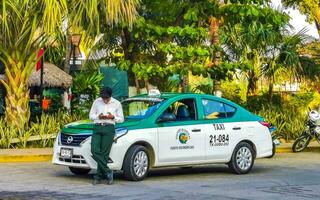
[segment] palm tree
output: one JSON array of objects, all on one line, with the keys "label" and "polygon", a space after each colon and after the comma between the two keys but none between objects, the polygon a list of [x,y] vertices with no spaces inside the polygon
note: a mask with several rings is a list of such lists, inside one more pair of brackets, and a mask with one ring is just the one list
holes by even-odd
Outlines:
[{"label": "palm tree", "polygon": [[[87,37],[90,37],[94,42],[95,37],[99,36],[101,28],[114,25],[123,23],[128,24],[129,28],[132,26],[138,14],[137,8],[141,0],[95,0],[87,1],[71,0],[68,6],[69,13],[65,20],[72,29],[82,29]],[[64,69],[68,74],[70,70],[69,59],[70,61],[70,40],[66,39],[66,57],[65,62]],[[69,38],[72,32],[68,29],[66,31],[66,38]]]},{"label": "palm tree", "polygon": [[320,37],[320,0],[282,0],[282,4],[283,3],[285,7],[292,7],[297,8],[299,9],[301,13],[305,14],[308,18],[309,21],[314,21]]},{"label": "palm tree", "polygon": [[65,18],[73,25],[81,27],[93,35],[99,33],[99,28],[101,24],[111,25],[125,21],[131,26],[136,17],[136,7],[139,1],[137,0],[101,0],[89,1],[67,0],[4,0],[0,2],[0,60],[4,63],[6,79],[1,81],[7,90],[6,103],[6,121],[20,130],[25,128],[30,116],[29,105],[29,91],[27,83],[29,77],[36,63],[36,56],[39,49],[45,45],[49,38],[54,36],[57,32],[61,32],[63,28],[62,23]]},{"label": "palm tree", "polygon": [[[288,35],[288,33],[283,33],[285,34],[281,42],[275,44],[273,49],[270,50],[270,55],[268,59],[267,64],[263,67],[262,72],[265,77],[269,80],[269,93],[268,91],[269,101],[273,100],[272,99],[273,89],[273,84],[280,79],[291,80],[298,80],[305,77],[309,76],[308,72],[309,68],[308,67],[314,68],[314,64],[311,58],[301,55],[298,49],[305,44],[307,40],[306,34],[306,29],[304,29],[299,32],[293,35]],[[311,76],[316,76],[320,73],[318,71]]]},{"label": "palm tree", "polygon": [[[45,1],[41,2],[37,1],[5,0],[0,3],[1,12],[0,17],[1,30],[0,33],[0,60],[4,63],[5,69],[6,81],[2,80],[1,83],[5,86],[7,94],[6,97],[6,120],[20,130],[24,129],[30,117],[29,104],[29,91],[27,83],[29,77],[36,63],[36,56],[39,49],[45,41],[47,35],[52,35],[56,29],[60,29],[61,24],[58,24],[57,21],[62,21],[63,15],[67,14],[67,6],[65,0],[55,1],[58,4],[52,5],[52,1]],[[45,18],[46,23],[43,23]]]}]

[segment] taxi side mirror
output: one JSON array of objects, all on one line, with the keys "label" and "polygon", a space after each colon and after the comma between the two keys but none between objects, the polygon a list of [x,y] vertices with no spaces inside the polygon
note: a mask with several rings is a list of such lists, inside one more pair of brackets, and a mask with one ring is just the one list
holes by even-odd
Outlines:
[{"label": "taxi side mirror", "polygon": [[176,116],[174,114],[170,113],[164,113],[158,118],[157,122],[159,123],[164,122],[169,122],[176,121]]}]

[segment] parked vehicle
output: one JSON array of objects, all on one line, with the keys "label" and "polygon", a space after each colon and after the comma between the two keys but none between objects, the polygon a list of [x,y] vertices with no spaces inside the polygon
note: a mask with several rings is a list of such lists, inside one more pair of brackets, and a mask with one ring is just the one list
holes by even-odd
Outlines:
[{"label": "parked vehicle", "polygon": [[320,115],[317,111],[313,110],[310,110],[308,114],[308,118],[306,124],[305,129],[301,134],[295,141],[292,147],[292,151],[295,152],[300,152],[304,150],[308,145],[312,139],[316,139],[320,144]]},{"label": "parked vehicle", "polygon": [[[150,168],[177,166],[181,167],[213,163],[227,164],[232,171],[238,174],[246,174],[252,169],[255,159],[272,156],[272,138],[269,130],[270,126],[264,119],[248,111],[242,107],[228,100],[210,95],[198,94],[164,93],[151,93],[128,98],[122,102],[125,119],[124,123],[116,125],[116,133],[107,166],[114,170],[122,170],[127,179],[136,181],[143,180],[147,175]],[[94,124],[90,121],[81,121],[66,125],[58,135],[54,147],[53,164],[68,166],[73,174],[87,174],[92,169],[96,169],[96,162],[92,159],[90,148],[92,131]]]}]

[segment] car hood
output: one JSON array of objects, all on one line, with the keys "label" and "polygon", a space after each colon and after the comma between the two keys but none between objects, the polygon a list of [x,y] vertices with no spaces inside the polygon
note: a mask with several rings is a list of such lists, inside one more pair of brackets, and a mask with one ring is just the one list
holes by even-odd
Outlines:
[{"label": "car hood", "polygon": [[[89,120],[80,120],[82,121],[78,121],[70,123],[66,125],[62,128],[61,132],[71,134],[92,134],[93,129],[94,125],[93,121]],[[126,121],[122,123],[116,124],[115,128],[120,128],[124,127],[129,129],[135,129],[133,128],[137,126],[142,122],[139,120],[126,120]]]}]

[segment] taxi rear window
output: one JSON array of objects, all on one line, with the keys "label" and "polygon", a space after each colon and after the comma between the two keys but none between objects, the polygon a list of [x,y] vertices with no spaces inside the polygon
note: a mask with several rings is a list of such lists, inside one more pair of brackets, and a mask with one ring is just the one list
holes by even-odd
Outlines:
[{"label": "taxi rear window", "polygon": [[206,99],[202,99],[202,103],[204,115],[204,119],[215,119],[228,118],[232,117],[235,113],[236,112],[236,108],[227,104],[217,101]]}]

